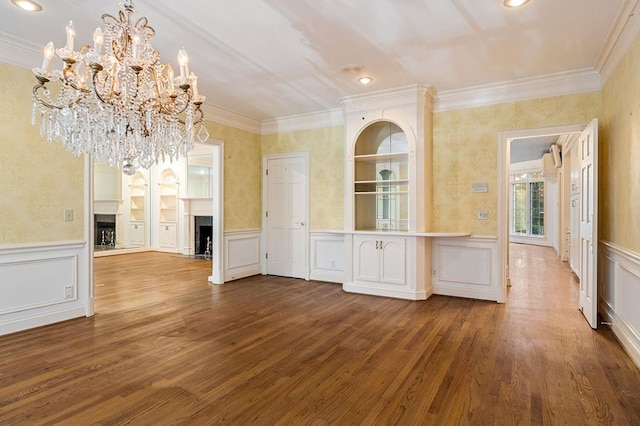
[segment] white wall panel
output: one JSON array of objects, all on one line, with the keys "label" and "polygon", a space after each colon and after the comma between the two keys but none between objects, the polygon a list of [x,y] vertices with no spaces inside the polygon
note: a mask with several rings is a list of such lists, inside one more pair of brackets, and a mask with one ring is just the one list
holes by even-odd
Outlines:
[{"label": "white wall panel", "polygon": [[225,255],[224,254],[225,264],[224,271],[225,281],[233,280],[261,273],[260,244],[261,240],[260,235],[260,230],[254,231],[245,231],[229,232],[225,233],[224,239]]},{"label": "white wall panel", "polygon": [[81,241],[62,242],[0,246],[0,335],[6,334],[73,318],[92,315],[93,311],[92,298],[92,291],[87,273],[88,255],[85,242]]},{"label": "white wall panel", "polygon": [[315,280],[341,283],[345,281],[345,257],[344,236],[341,234],[321,232],[312,232],[310,236],[310,279]]},{"label": "white wall panel", "polygon": [[599,312],[604,319],[611,324],[611,329],[635,363],[640,369],[640,309],[638,309],[638,301],[640,301],[640,254],[632,252],[607,242],[600,242],[599,287]]},{"label": "white wall panel", "polygon": [[35,260],[29,260],[0,264],[0,315],[2,314],[40,307],[77,299],[77,256]]},{"label": "white wall panel", "polygon": [[433,294],[489,300],[498,300],[498,252],[497,239],[493,237],[471,237],[449,238],[433,238],[433,248],[432,252],[433,260],[432,278],[433,282]]}]

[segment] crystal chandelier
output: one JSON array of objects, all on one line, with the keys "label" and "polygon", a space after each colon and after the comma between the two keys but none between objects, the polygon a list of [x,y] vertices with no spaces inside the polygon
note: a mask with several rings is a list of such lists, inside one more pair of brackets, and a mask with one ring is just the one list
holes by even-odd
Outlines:
[{"label": "crystal chandelier", "polygon": [[[66,44],[64,48],[55,49],[51,41],[44,47],[44,59],[41,67],[32,69],[39,83],[33,88],[32,125],[40,118],[40,133],[48,142],[59,141],[74,155],[89,154],[97,161],[121,168],[125,174],[133,174],[138,167],[148,168],[153,164],[167,159],[171,161],[187,154],[193,147],[195,137],[202,143],[210,137],[204,125],[204,115],[200,107],[206,98],[198,93],[196,76],[189,71],[189,57],[182,48],[178,55],[180,74],[175,76],[170,64],[161,64],[159,52],[150,45],[155,32],[144,16],[134,20],[133,15],[136,10],[132,0],[125,0],[117,17],[107,14],[102,15],[104,31],[98,26],[93,35],[93,46],[82,45],[78,52],[74,50],[75,32],[71,21],[66,28]],[[62,70],[50,70],[54,52],[64,63]]]}]

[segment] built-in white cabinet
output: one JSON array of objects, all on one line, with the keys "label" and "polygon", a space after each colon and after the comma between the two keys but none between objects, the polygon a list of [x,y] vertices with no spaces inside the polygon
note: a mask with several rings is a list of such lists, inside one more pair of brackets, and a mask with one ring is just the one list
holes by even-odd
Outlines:
[{"label": "built-in white cabinet", "polygon": [[147,190],[148,188],[146,176],[141,171],[137,171],[131,178],[129,189],[129,213],[130,217],[129,228],[129,245],[140,246],[146,245],[147,240],[145,231],[147,219]]},{"label": "built-in white cabinet", "polygon": [[133,246],[142,246],[146,245],[146,234],[145,229],[146,231],[145,223],[141,221],[130,222],[129,237],[129,244]]},{"label": "built-in white cabinet", "polygon": [[417,85],[394,90],[343,98],[345,122],[345,248],[347,257],[344,290],[354,292],[418,300],[428,298],[432,291],[429,272],[431,268],[431,244],[418,234],[430,231],[432,142],[432,111],[433,93],[429,87]]},{"label": "built-in white cabinet", "polygon": [[354,268],[354,274],[357,281],[369,281],[375,283],[385,283],[399,285],[405,285],[407,273],[406,268],[406,239],[402,237],[390,237],[375,235],[354,235],[353,240],[355,257]]},{"label": "built-in white cabinet", "polygon": [[162,171],[159,176],[158,189],[159,213],[158,236],[158,244],[160,248],[167,249],[177,249],[177,229],[178,207],[178,193],[179,183],[178,178],[175,172],[172,168],[167,168]]}]

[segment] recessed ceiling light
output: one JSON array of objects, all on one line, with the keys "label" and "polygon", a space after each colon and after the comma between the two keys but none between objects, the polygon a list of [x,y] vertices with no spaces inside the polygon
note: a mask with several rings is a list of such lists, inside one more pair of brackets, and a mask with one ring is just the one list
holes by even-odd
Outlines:
[{"label": "recessed ceiling light", "polygon": [[42,10],[42,6],[34,1],[30,0],[11,0],[12,3],[16,6],[24,10],[32,12],[37,12]]},{"label": "recessed ceiling light", "polygon": [[517,7],[521,6],[527,3],[530,0],[503,0],[503,5],[506,7],[511,7],[509,8]]},{"label": "recessed ceiling light", "polygon": [[360,84],[365,85],[369,84],[373,81],[373,77],[367,76],[363,76],[357,79],[357,80]]}]

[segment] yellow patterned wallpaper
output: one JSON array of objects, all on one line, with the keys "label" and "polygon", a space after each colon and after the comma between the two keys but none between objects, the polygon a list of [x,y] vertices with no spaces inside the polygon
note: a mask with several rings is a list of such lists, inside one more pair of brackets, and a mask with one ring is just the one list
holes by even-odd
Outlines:
[{"label": "yellow patterned wallpaper", "polygon": [[[4,100],[0,118],[0,211],[0,244],[8,244],[46,242],[83,239],[83,159],[67,153],[59,143],[48,144],[39,134],[38,126],[31,126],[31,91],[36,82],[32,73],[28,70],[6,64],[0,63],[0,99]],[[74,222],[63,222],[65,209],[74,209]]]},{"label": "yellow patterned wallpaper", "polygon": [[309,152],[310,200],[310,219],[309,230],[344,230],[344,127],[340,126],[266,135],[262,136],[262,155],[301,152]]},{"label": "yellow patterned wallpaper", "polygon": [[[592,92],[581,94],[553,97],[434,113],[433,156],[433,187],[432,230],[437,231],[462,231],[480,235],[497,235],[497,176],[498,136],[500,132],[587,123],[601,114],[601,92]],[[488,193],[471,193],[471,185],[475,182],[488,182]],[[477,209],[486,209],[489,213],[489,220],[476,220]]]},{"label": "yellow patterned wallpaper", "polygon": [[224,230],[258,229],[262,227],[261,217],[262,205],[261,156],[260,135],[245,131],[221,124],[208,121],[207,128],[212,138],[224,142]]},{"label": "yellow patterned wallpaper", "polygon": [[640,37],[637,37],[603,88],[603,104],[600,159],[600,204],[599,238],[636,252],[640,252],[640,78]]}]

